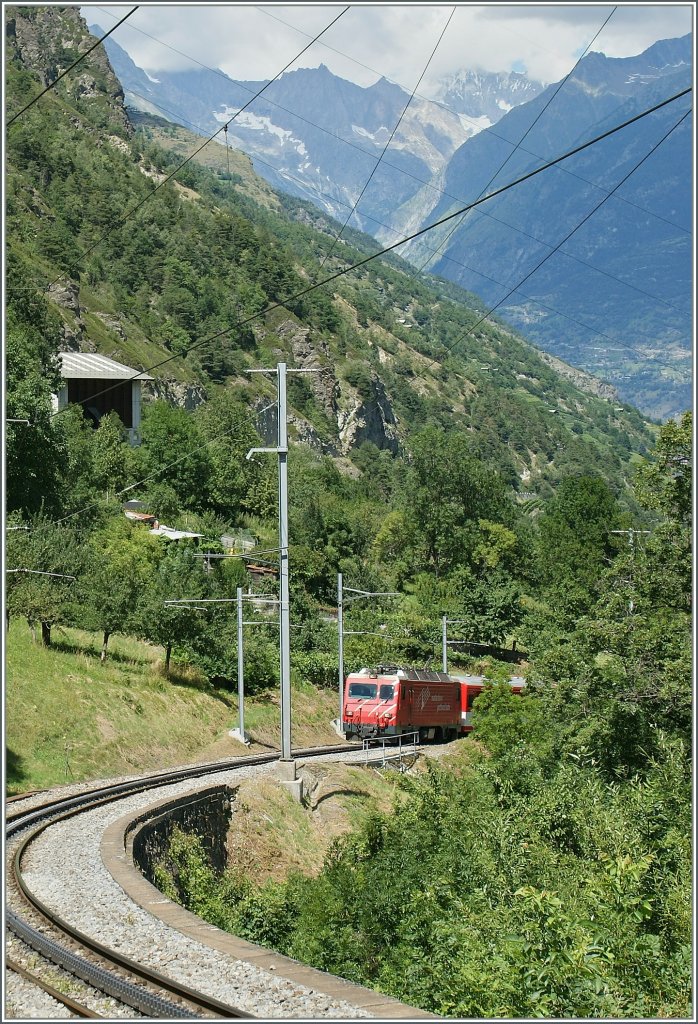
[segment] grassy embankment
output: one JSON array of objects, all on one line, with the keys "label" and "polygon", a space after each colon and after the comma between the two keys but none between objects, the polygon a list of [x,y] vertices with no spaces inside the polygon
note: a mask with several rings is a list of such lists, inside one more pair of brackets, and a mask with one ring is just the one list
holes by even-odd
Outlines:
[{"label": "grassy embankment", "polygon": [[319,874],[332,841],[363,823],[368,815],[376,811],[389,813],[399,792],[397,786],[398,772],[374,770],[361,764],[331,763],[301,764],[299,774],[303,777],[305,798],[302,805],[272,779],[264,776],[241,782],[227,841],[228,864],[259,886],[267,881],[283,881],[291,870],[313,875]]},{"label": "grassy embankment", "polygon": [[[165,767],[244,754],[246,747],[228,736],[228,731],[238,725],[237,694],[209,687],[194,669],[174,663],[169,680],[163,676],[162,650],[126,637],[112,636],[106,663],[99,662],[100,637],[79,630],[53,628],[54,644],[49,649],[33,642],[26,621],[13,620],[6,640],[6,787],[7,795],[77,781],[160,769]],[[299,746],[338,741],[329,723],[336,714],[336,695],[307,686],[292,691],[293,744]],[[280,723],[279,698],[276,687],[245,700],[245,730],[254,741],[249,749],[255,753],[278,747]]]}]

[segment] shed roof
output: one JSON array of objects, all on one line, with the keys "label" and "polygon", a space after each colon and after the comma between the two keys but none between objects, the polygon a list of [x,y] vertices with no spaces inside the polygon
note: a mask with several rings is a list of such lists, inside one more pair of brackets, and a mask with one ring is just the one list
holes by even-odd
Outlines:
[{"label": "shed roof", "polygon": [[203,537],[203,534],[186,531],[176,530],[170,527],[160,524],[159,526],[149,531],[152,534],[165,537],[174,540],[197,538]]},{"label": "shed roof", "polygon": [[61,376],[64,380],[81,379],[127,380],[134,378],[140,380],[152,380],[153,378],[146,373],[137,370],[95,353],[71,352],[60,352],[59,357],[61,364]]}]

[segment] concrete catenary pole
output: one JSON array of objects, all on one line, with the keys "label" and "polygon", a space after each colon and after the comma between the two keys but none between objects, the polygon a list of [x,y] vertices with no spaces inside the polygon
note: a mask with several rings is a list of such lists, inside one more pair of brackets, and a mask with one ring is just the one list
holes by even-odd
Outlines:
[{"label": "concrete catenary pole", "polygon": [[448,673],[447,660],[447,617],[444,613],[442,617],[442,669],[444,673]]},{"label": "concrete catenary pole", "polygon": [[278,456],[279,532],[280,588],[279,602],[281,719],[281,761],[291,761],[291,697],[290,674],[290,618],[289,595],[288,532],[288,448],[287,425],[287,372],[298,373],[320,372],[320,368],[302,368],[288,370],[286,363],[279,362],[275,371],[267,368],[247,370],[248,373],[276,373],[278,390],[277,400],[278,442],[276,448],[266,447],[250,449],[245,457],[249,460],[255,453],[274,452]]},{"label": "concrete catenary pole", "polygon": [[280,614],[279,626],[280,630],[280,675],[281,697],[281,760],[291,760],[291,697],[290,674],[290,620],[289,597],[288,536],[288,450],[287,427],[286,378],[286,363],[280,361],[277,365],[278,397],[278,438],[279,484]]},{"label": "concrete catenary pole", "polygon": [[245,738],[244,723],[244,665],[243,642],[243,591],[242,587],[237,587],[237,663],[238,685],[239,717],[239,727],[240,739],[244,742]]},{"label": "concrete catenary pole", "polygon": [[343,575],[338,572],[337,593],[338,627],[338,672],[339,712],[338,725],[341,730],[343,717],[344,675],[344,652],[343,648],[344,644],[343,627]]}]

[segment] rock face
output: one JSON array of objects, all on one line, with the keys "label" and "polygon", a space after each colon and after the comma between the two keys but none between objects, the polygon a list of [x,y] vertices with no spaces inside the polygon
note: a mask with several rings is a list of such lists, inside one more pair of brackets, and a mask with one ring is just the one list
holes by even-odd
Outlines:
[{"label": "rock face", "polygon": [[357,448],[365,441],[370,441],[380,449],[387,450],[395,454],[399,448],[399,438],[396,419],[390,401],[380,380],[373,375],[371,386],[372,396],[361,396],[352,388],[347,387],[347,391],[352,391],[355,397],[350,408],[340,415],[339,427],[342,450],[345,454],[352,449]]},{"label": "rock face", "polygon": [[[294,320],[288,319],[275,328],[275,334],[285,347],[290,346],[296,368],[302,369],[320,367],[320,372],[306,374],[304,378],[312,392],[316,403],[331,423],[337,423],[338,443],[320,435],[310,422],[290,409],[288,415],[289,434],[291,438],[307,445],[317,451],[335,457],[344,455],[369,440],[378,447],[396,453],[400,447],[396,420],[389,398],[381,381],[372,372],[369,392],[361,393],[347,382],[343,382],[341,388],[332,366],[328,364],[331,357],[328,346],[322,341],[312,337],[310,329]],[[278,436],[277,407],[261,409],[266,403],[260,400],[257,406],[257,430],[268,446],[276,445]]]},{"label": "rock face", "polygon": [[82,319],[75,319],[75,328],[70,324],[64,322],[61,326],[63,338],[62,347],[63,351],[76,352],[82,351],[87,352],[96,352],[96,346],[85,334],[86,326]]},{"label": "rock face", "polygon": [[281,339],[288,339],[290,334],[290,341],[295,363],[298,368],[308,368],[321,367],[320,373],[308,373],[306,380],[319,406],[332,421],[336,421],[338,412],[337,400],[339,393],[339,384],[333,370],[327,363],[330,358],[329,346],[323,341],[316,342],[310,338],[310,329],[287,320],[276,332]]},{"label": "rock face", "polygon": [[[44,86],[50,85],[83,53],[95,43],[77,7],[61,6],[46,6],[29,8],[6,8],[6,34],[9,52],[14,47],[24,65],[37,74]],[[134,133],[124,109],[124,94],[103,47],[98,47],[87,57],[75,79],[66,78],[67,88],[80,99],[107,101],[113,127],[123,135],[129,136]]]},{"label": "rock face", "polygon": [[94,315],[104,323],[106,327],[114,332],[123,340],[127,340],[127,334],[119,317],[106,313],[96,312]]},{"label": "rock face", "polygon": [[142,387],[145,400],[163,399],[188,411],[192,411],[204,403],[207,397],[204,389],[201,385],[184,383],[172,380],[160,379],[142,383]]},{"label": "rock face", "polygon": [[48,298],[59,307],[68,311],[74,319],[74,325],[64,320],[61,326],[63,337],[62,347],[66,351],[97,351],[94,345],[86,336],[86,326],[81,315],[82,311],[79,302],[79,286],[75,282],[62,280],[51,285],[48,291]]},{"label": "rock face", "polygon": [[73,313],[76,317],[80,317],[81,310],[79,303],[79,287],[76,282],[70,281],[65,282],[62,280],[50,286],[48,290],[48,296],[51,301]]},{"label": "rock face", "polygon": [[[319,453],[335,457],[340,454],[337,446],[320,437],[316,430],[309,421],[291,412],[287,416],[287,422],[289,438],[307,446]],[[278,418],[276,405],[268,407],[264,399],[260,399],[252,406],[256,414],[255,428],[266,446],[275,447],[278,442]]]}]

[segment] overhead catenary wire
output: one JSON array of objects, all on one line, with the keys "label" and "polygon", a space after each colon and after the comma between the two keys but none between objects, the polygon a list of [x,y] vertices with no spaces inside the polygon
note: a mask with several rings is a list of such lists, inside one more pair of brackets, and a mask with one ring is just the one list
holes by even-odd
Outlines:
[{"label": "overhead catenary wire", "polygon": [[[169,174],[161,181],[157,183],[151,192],[128,210],[113,225],[85,250],[76,257],[75,263],[79,264],[88,255],[92,252],[118,227],[122,227],[130,218],[196,156],[225,129],[241,114],[275,81],[293,64],[326,32],[351,8],[349,4],[298,53],[280,69],[275,76],[268,81],[253,95],[249,101],[240,108],[212,135],[208,138],[187,157]],[[61,274],[47,286],[47,291],[67,275]]]},{"label": "overhead catenary wire", "polygon": [[138,10],[140,5],[136,5],[107,32],[91,46],[77,59],[67,68],[57,76],[55,80],[47,85],[43,90],[20,110],[9,119],[6,127],[9,128],[20,117],[35,104],[36,104],[41,97],[51,90],[67,75],[91,53],[109,36],[122,24]]},{"label": "overhead catenary wire", "polygon": [[[561,255],[582,265],[601,275],[654,301],[674,310],[684,317],[690,318],[691,313],[662,298],[603,269],[571,253],[562,251]],[[598,337],[611,342],[634,354],[640,354],[637,348],[612,337],[569,314],[531,295],[520,293],[526,300],[579,326]],[[254,161],[263,164],[282,176],[296,181],[305,188],[330,201],[350,209],[350,204],[323,192],[287,171],[281,170],[255,154]],[[481,208],[478,213],[550,249],[555,248],[552,244]],[[507,287],[506,283],[445,253],[441,253],[441,259],[467,270],[488,281]],[[401,233],[394,226],[378,220],[374,215],[365,215],[370,222],[389,231],[396,237]],[[175,118],[179,116],[159,103],[150,102],[154,106]],[[184,118],[179,119],[203,134],[201,127]],[[683,336],[678,328],[669,328],[672,334]],[[608,195],[610,190],[598,186],[598,189]],[[457,304],[463,304],[464,308],[471,309],[456,299],[451,299]],[[438,249],[432,249],[433,254],[438,254]],[[405,271],[414,279],[415,275]]]},{"label": "overhead catenary wire", "polygon": [[[480,192],[478,198],[485,194],[506,166],[555,99],[564,86],[574,73],[617,9],[615,5],[566,76],[559,82],[520,139],[509,152],[496,171],[491,176]],[[453,224],[445,237],[438,247],[437,252],[443,249],[468,216],[468,210],[461,219]],[[431,253],[419,268],[423,272],[434,257]]]},{"label": "overhead catenary wire", "polygon": [[[479,206],[540,174],[579,153],[584,151],[692,92],[693,88],[689,86],[608,130],[515,179],[507,184],[426,226],[364,258],[349,266],[335,272],[320,281],[313,283],[241,320],[229,328],[223,329],[194,342],[181,353],[171,355],[137,372],[130,378],[125,378],[118,383],[93,394],[91,400],[110,392],[128,382],[139,379],[143,373],[157,369],[201,346],[237,330],[277,309],[287,305],[347,274],[358,269],[395,250],[405,243],[421,236],[461,215],[468,210]],[[555,248],[546,258],[554,254]],[[483,319],[494,311],[490,310]],[[61,410],[53,416],[61,415]],[[611,192],[604,200],[610,197]]]},{"label": "overhead catenary wire", "polygon": [[[545,262],[567,242],[577,230],[593,216],[604,203],[608,201],[616,190],[621,187],[663,143],[672,133],[689,116],[690,110],[685,112],[679,120],[675,122],[653,146],[615,186],[609,195],[600,200],[560,241],[549,253],[512,288],[473,325],[461,334],[446,350],[450,353],[463,338],[481,324],[512,295],[517,291],[519,287],[535,274]],[[431,360],[426,369],[435,364],[436,360]]]}]

